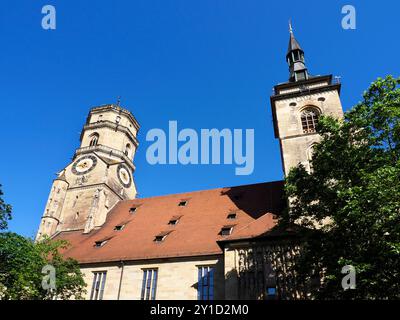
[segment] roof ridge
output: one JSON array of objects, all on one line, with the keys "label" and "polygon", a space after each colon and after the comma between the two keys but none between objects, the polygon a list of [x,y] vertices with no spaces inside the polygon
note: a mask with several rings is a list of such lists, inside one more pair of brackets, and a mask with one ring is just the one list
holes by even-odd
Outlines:
[{"label": "roof ridge", "polygon": [[269,212],[268,212],[255,219],[247,224],[238,229],[237,229],[236,233],[238,233],[242,230],[243,230],[253,224],[257,222],[262,218],[269,214],[273,214]]},{"label": "roof ridge", "polygon": [[282,183],[285,181],[283,180],[273,180],[275,181],[259,182],[253,183],[240,185],[230,186],[212,188],[208,189],[204,189],[192,191],[183,192],[160,195],[157,195],[141,198],[122,200],[120,202],[128,201],[139,200],[149,199],[166,197],[173,196],[178,196],[203,192],[210,191],[215,191],[220,189],[233,188],[245,187],[258,185],[265,184],[271,184]]}]

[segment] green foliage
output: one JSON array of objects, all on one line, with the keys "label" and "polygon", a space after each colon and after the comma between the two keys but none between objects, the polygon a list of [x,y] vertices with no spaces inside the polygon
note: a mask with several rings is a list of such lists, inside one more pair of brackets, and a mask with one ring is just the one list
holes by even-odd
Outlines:
[{"label": "green foliage", "polygon": [[0,183],[0,230],[2,230],[7,229],[8,223],[7,223],[11,218],[11,213],[12,209],[11,205],[5,203],[2,197],[3,195],[2,188],[1,190],[2,185]]},{"label": "green foliage", "polygon": [[[72,259],[64,259],[59,251],[67,248],[67,243],[61,240],[55,241],[47,238],[39,242],[35,242],[31,240],[10,232],[0,233],[0,299],[55,299],[67,299],[73,297],[76,299],[80,299],[85,291],[85,284],[77,262]],[[55,268],[56,274],[56,291],[43,290],[42,285],[43,275],[42,268],[47,265],[51,265]]]},{"label": "green foliage", "polygon": [[[312,292],[314,297],[324,299],[355,299],[400,299],[400,80],[389,76],[384,79],[378,78],[364,94],[362,101],[346,114],[344,120],[337,120],[326,116],[321,118],[317,129],[323,139],[315,147],[311,164],[312,172],[308,173],[302,165],[291,170],[286,180],[286,191],[292,206],[280,223],[298,223],[312,230],[306,241],[303,254],[295,268],[304,282],[313,273],[325,274],[323,284]],[[353,265],[356,270],[356,290],[342,290],[341,281],[344,276],[341,272],[343,265]]]}]

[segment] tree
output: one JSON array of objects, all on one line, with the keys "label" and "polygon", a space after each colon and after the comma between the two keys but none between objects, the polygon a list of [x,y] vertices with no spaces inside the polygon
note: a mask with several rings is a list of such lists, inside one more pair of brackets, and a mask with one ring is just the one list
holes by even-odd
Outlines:
[{"label": "tree", "polygon": [[[64,240],[53,240],[49,238],[45,238],[40,241],[35,242],[31,239],[23,237],[15,233],[9,232],[4,232],[0,234],[0,299],[68,299],[70,298],[81,299],[85,291],[85,284],[77,261],[70,258],[64,259],[61,252],[69,246],[68,242]],[[7,230],[7,221],[11,219],[11,215],[12,209],[11,205],[5,203],[1,197],[3,195],[0,184],[0,230]],[[49,275],[45,273],[44,266],[50,266],[55,272],[55,290],[44,288],[42,283]]]},{"label": "tree", "polygon": [[[290,203],[290,207],[280,224],[296,223],[308,228],[309,232],[305,238],[303,250],[295,267],[300,279],[304,281],[317,274],[322,275],[322,283],[311,291],[313,296],[322,299],[400,299],[400,125],[400,78],[396,79],[389,75],[384,79],[378,78],[363,95],[363,100],[345,114],[344,120],[337,120],[327,116],[321,117],[317,130],[322,138],[320,143],[315,146],[310,172],[300,165],[290,171],[286,179],[285,189]],[[354,266],[356,273],[356,289],[344,290],[341,283],[344,276],[341,272],[345,265]]]},{"label": "tree", "polygon": [[[68,246],[67,242],[60,240],[56,241],[46,238],[41,241],[36,243],[32,240],[10,232],[0,233],[0,299],[47,299],[68,299],[70,298],[81,299],[85,291],[85,284],[77,261],[69,258],[65,260],[59,252]],[[55,268],[55,290],[45,290],[41,284],[46,274],[42,273],[43,269],[47,264]]]},{"label": "tree", "polygon": [[11,219],[11,213],[12,209],[11,205],[5,203],[2,197],[3,195],[2,188],[1,190],[2,185],[0,183],[0,230],[4,230],[7,229],[8,225],[7,221]]}]

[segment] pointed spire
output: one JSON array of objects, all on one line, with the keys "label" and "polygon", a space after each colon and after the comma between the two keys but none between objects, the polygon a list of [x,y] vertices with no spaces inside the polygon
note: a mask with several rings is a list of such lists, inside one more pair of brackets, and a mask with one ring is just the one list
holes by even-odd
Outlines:
[{"label": "pointed spire", "polygon": [[307,69],[305,65],[304,56],[304,52],[300,46],[294,35],[291,20],[289,20],[289,31],[290,35],[288,49],[286,56],[287,63],[289,64],[290,77],[288,81],[293,82],[304,80],[307,80],[309,77]]},{"label": "pointed spire", "polygon": [[290,36],[288,48],[287,54],[288,54],[292,51],[296,50],[300,50],[303,51],[300,46],[298,42],[295,38],[293,31],[291,20],[289,20],[289,28]]}]

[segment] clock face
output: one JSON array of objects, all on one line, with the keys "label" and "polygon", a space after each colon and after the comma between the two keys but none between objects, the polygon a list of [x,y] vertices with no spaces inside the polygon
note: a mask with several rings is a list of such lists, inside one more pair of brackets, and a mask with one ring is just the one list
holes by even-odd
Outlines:
[{"label": "clock face", "polygon": [[75,161],[72,167],[72,173],[76,174],[77,175],[82,175],[87,173],[92,170],[93,170],[97,163],[97,158],[91,155],[87,155],[82,157]]},{"label": "clock face", "polygon": [[121,183],[125,188],[129,188],[131,184],[131,176],[129,172],[129,170],[125,165],[121,164],[120,164],[117,169],[117,173],[119,180]]}]

